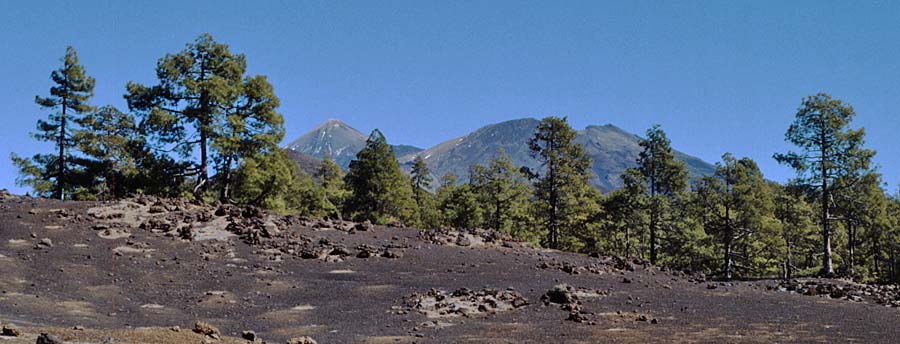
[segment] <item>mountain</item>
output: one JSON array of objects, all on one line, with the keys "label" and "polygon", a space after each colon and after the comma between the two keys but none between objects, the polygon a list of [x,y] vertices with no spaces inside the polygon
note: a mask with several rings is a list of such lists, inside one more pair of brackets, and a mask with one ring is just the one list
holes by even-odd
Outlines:
[{"label": "mountain", "polygon": [[[416,156],[422,155],[431,170],[435,180],[448,173],[457,174],[462,182],[468,179],[468,169],[473,163],[485,164],[497,155],[498,149],[503,149],[512,159],[517,166],[525,166],[534,170],[540,168],[539,163],[531,157],[527,144],[539,121],[533,118],[524,118],[485,126],[467,135],[447,141],[428,149],[400,157],[400,162],[408,166]],[[639,145],[641,138],[612,125],[607,124],[602,126],[591,126],[579,131],[576,141],[582,144],[593,160],[593,171],[592,182],[605,193],[623,186],[618,176],[627,168],[636,166],[636,160],[641,149]],[[692,175],[705,175],[713,173],[715,167],[699,159],[676,151],[676,158],[686,162]]]},{"label": "mountain", "polygon": [[[532,118],[524,118],[488,125],[464,136],[449,140],[425,150],[409,145],[394,145],[395,155],[408,172],[415,157],[421,155],[431,169],[435,187],[442,176],[451,173],[455,174],[463,181],[467,181],[469,167],[474,163],[485,164],[498,155],[498,149],[503,149],[517,166],[525,166],[533,170],[540,170],[540,164],[531,157],[527,142],[534,132],[539,120]],[[610,124],[589,126],[579,131],[576,141],[584,146],[593,161],[591,182],[605,193],[623,186],[619,176],[627,168],[636,166],[636,160],[641,149],[639,143],[642,138]],[[331,119],[288,144],[286,148],[296,160],[301,162],[301,167],[316,166],[310,159],[322,159],[328,151],[335,162],[346,168],[364,146],[367,136],[339,120]],[[676,151],[676,158],[685,162],[693,176],[713,174],[714,166],[698,158]]]},{"label": "mountain", "polygon": [[[344,168],[348,168],[350,161],[354,160],[357,153],[364,148],[368,136],[337,119],[331,119],[326,121],[302,136],[286,145],[286,149],[321,159],[328,153],[334,161]],[[423,149],[407,145],[394,145],[395,155],[399,156],[413,154]]]},{"label": "mountain", "polygon": [[286,150],[288,157],[299,165],[301,170],[302,171],[309,175],[315,175],[321,164],[322,160],[317,158],[295,150],[287,149]]}]

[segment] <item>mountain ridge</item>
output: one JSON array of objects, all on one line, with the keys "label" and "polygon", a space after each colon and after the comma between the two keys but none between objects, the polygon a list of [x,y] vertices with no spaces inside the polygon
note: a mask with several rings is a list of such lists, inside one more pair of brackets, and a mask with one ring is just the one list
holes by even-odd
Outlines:
[{"label": "mountain ridge", "polygon": [[[297,152],[323,160],[326,154],[340,166],[347,168],[358,152],[364,148],[368,136],[338,119],[328,119],[305,134],[287,144],[285,149]],[[393,145],[396,155],[413,153],[423,149],[410,145]]]},{"label": "mountain ridge", "polygon": [[[536,118],[526,117],[485,125],[465,135],[449,139],[427,149],[404,145],[394,145],[395,156],[407,172],[416,156],[422,156],[432,173],[434,189],[441,177],[451,173],[457,175],[462,182],[468,181],[468,168],[475,163],[484,165],[497,156],[500,149],[510,156],[516,166],[523,166],[533,170],[541,170],[539,162],[532,157],[526,143],[540,121]],[[582,144],[593,161],[591,182],[605,193],[623,186],[619,176],[625,169],[636,166],[642,137],[611,124],[589,125],[579,131],[575,141]],[[362,133],[339,120],[326,121],[286,146],[321,159],[325,151],[338,151],[338,156],[332,155],[334,160],[346,168],[354,158],[355,154],[364,147],[365,138],[359,139]],[[685,162],[692,176],[713,174],[714,166],[698,158],[676,150],[675,154],[677,159]],[[355,134],[355,144],[345,138]],[[354,133],[341,133],[347,129]],[[326,139],[335,138],[333,143]]]}]

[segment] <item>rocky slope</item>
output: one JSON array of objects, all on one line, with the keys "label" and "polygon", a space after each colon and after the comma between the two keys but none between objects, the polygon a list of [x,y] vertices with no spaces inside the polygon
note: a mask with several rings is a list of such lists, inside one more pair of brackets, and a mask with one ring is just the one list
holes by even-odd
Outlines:
[{"label": "rocky slope", "polygon": [[708,282],[700,275],[660,269],[611,257],[595,257],[534,248],[489,231],[422,230],[274,215],[255,208],[210,207],[179,200],[143,198],[111,202],[64,202],[2,195],[0,201],[0,326],[10,327],[10,335],[0,336],[0,343],[34,343],[42,331],[69,343],[248,343],[247,338],[274,343],[297,342],[344,343],[614,343],[681,342],[704,343],[841,342],[890,343],[900,335],[898,315],[896,288],[848,286],[848,282],[826,280],[725,282]]}]

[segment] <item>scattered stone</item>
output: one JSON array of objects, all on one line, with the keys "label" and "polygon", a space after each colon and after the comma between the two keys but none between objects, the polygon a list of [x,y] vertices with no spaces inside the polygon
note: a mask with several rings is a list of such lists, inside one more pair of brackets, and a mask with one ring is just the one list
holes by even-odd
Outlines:
[{"label": "scattered stone", "polygon": [[242,332],[242,338],[244,339],[252,342],[257,340],[258,337],[257,336],[255,332],[251,330],[247,330]]},{"label": "scattered stone", "polygon": [[[436,289],[432,289],[428,292],[423,294],[414,294],[407,298],[406,306],[409,311],[417,311],[430,318],[439,317],[452,317],[459,316],[468,317],[482,313],[490,314],[517,309],[528,305],[528,301],[517,292],[510,290],[501,291],[492,288],[488,288],[478,291],[473,291],[466,288],[462,288],[450,293]],[[395,310],[391,313],[401,314]]]},{"label": "scattered stone", "polygon": [[864,284],[843,280],[821,279],[807,279],[805,280],[792,280],[780,281],[777,285],[771,286],[766,286],[768,290],[793,293],[810,296],[816,296],[834,299],[841,299],[856,302],[864,302],[869,301],[878,304],[891,307],[900,307],[900,288],[894,285]]},{"label": "scattered stone", "polygon": [[353,254],[343,246],[335,246],[328,255],[346,256],[350,256]]},{"label": "scattered stone", "polygon": [[268,237],[272,237],[277,235],[281,233],[281,232],[278,227],[278,225],[272,222],[265,222],[263,225],[263,230],[264,234]]},{"label": "scattered stone", "polygon": [[568,318],[565,320],[570,321],[571,321],[579,323],[589,323],[591,322],[589,318],[584,314],[581,312],[577,310],[572,310],[569,314]]},{"label": "scattered stone", "polygon": [[56,337],[56,336],[48,334],[49,333],[41,333],[37,339],[35,344],[63,344],[63,341]]},{"label": "scattered stone", "polygon": [[565,305],[566,304],[570,304],[578,302],[578,297],[574,295],[572,287],[565,284],[560,284],[555,286],[551,289],[546,292],[541,298],[545,305],[552,303]]},{"label": "scattered stone", "polygon": [[21,331],[16,327],[14,325],[9,324],[5,325],[4,325],[0,331],[0,335],[5,336],[14,337],[18,337],[22,335]]},{"label": "scattered stone", "polygon": [[357,231],[367,231],[371,229],[372,228],[372,224],[371,223],[367,221],[367,222],[358,223],[354,225],[353,229]]},{"label": "scattered stone", "polygon": [[219,329],[207,323],[200,321],[196,321],[194,327],[193,332],[205,335],[215,339],[217,339],[220,337],[220,333]]},{"label": "scattered stone", "polygon": [[397,258],[401,258],[403,255],[401,251],[393,249],[387,249],[382,253],[382,257],[395,259]]},{"label": "scattered stone", "polygon": [[295,338],[288,339],[287,344],[318,344],[315,340],[310,337],[306,336],[303,337]]}]

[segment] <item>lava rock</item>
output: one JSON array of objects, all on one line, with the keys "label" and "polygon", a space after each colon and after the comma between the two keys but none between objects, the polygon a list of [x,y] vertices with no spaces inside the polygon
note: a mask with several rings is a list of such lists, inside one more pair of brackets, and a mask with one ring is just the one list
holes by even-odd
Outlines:
[{"label": "lava rock", "polygon": [[41,333],[37,339],[35,344],[63,344],[64,342],[55,336],[47,333]]},{"label": "lava rock", "polygon": [[207,323],[200,321],[196,321],[194,327],[193,332],[201,334],[217,339],[220,337],[220,333],[219,329]]},{"label": "lava rock", "polygon": [[16,327],[15,326],[10,324],[11,325],[4,325],[0,331],[0,335],[4,336],[17,337],[18,337],[22,335],[21,331]]},{"label": "lava rock", "polygon": [[315,340],[310,337],[306,336],[303,337],[295,338],[288,339],[287,344],[318,344]]},{"label": "lava rock", "polygon": [[544,294],[541,299],[545,304],[553,303],[565,305],[577,302],[577,297],[572,292],[572,288],[565,284],[560,284],[555,286]]},{"label": "lava rock", "polygon": [[242,332],[242,338],[249,341],[256,341],[258,337],[257,336],[255,332],[251,330],[247,330]]}]

